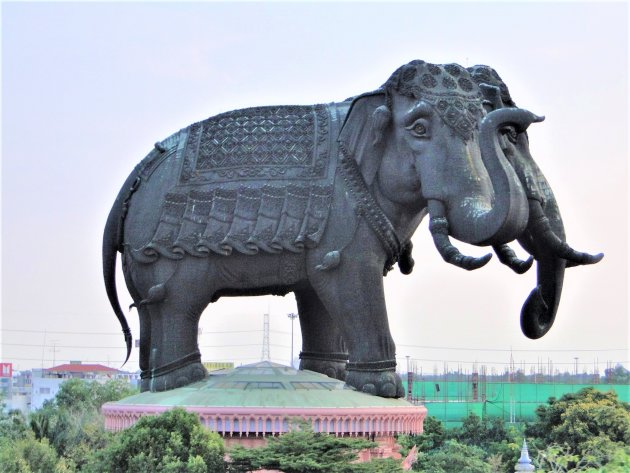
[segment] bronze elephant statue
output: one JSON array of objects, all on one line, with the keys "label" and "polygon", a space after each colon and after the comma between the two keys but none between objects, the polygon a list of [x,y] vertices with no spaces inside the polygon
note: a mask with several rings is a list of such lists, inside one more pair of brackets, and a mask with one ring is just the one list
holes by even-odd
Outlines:
[{"label": "bronze elephant statue", "polygon": [[130,175],[120,191],[106,223],[103,245],[104,279],[109,300],[123,328],[129,358],[131,335],[117,296],[115,282],[116,253],[120,251],[126,283],[140,317],[140,363],[143,390],[162,391],[203,379],[207,374],[200,360],[197,338],[199,317],[206,306],[224,296],[295,294],[303,337],[300,368],[317,371],[340,379],[359,390],[384,397],[401,397],[404,393],[396,372],[395,345],[389,330],[382,279],[396,262],[406,275],[413,269],[410,238],[428,212],[431,232],[438,251],[446,261],[470,271],[485,265],[492,255],[477,258],[463,255],[450,241],[450,237],[475,245],[493,246],[501,261],[520,273],[528,269],[532,261],[519,261],[506,244],[517,239],[538,263],[538,284],[523,308],[522,327],[527,337],[538,338],[550,328],[557,308],[565,265],[594,263],[603,257],[574,252],[565,242],[562,221],[551,190],[529,152],[525,129],[542,118],[515,106],[497,72],[484,66],[467,69],[455,64],[437,65],[417,60],[398,68],[380,88],[342,102],[309,106],[275,106],[251,108],[224,113],[193,124],[159,142]]}]

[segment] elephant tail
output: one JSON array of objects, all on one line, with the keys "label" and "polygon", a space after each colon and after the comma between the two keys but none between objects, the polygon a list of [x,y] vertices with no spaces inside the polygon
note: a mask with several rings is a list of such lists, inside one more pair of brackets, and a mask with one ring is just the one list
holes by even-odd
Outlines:
[{"label": "elephant tail", "polygon": [[127,321],[120,304],[118,297],[116,286],[116,272],[117,252],[123,252],[123,246],[124,221],[131,196],[138,187],[140,180],[138,167],[127,179],[118,195],[110,212],[105,226],[102,251],[103,273],[106,292],[110,303],[121,325],[125,340],[127,351],[126,359],[123,365],[127,362],[131,354],[132,342],[132,335]]}]

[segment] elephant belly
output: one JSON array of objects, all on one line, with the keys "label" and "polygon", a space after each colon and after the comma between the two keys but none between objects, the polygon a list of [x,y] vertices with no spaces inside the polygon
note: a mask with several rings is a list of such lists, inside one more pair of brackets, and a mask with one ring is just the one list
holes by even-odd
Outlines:
[{"label": "elephant belly", "polygon": [[213,301],[222,296],[259,295],[271,294],[276,295],[283,295],[291,291],[294,286],[306,278],[305,261],[305,254],[282,253],[273,255],[261,253],[257,255],[242,255],[234,254],[228,257],[221,257],[211,258],[212,264],[211,274],[215,280],[213,285],[215,288]]}]

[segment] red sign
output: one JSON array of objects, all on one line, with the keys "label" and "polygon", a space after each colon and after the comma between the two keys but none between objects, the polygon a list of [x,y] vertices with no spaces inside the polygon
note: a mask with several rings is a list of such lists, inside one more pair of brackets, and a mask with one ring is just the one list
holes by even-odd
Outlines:
[{"label": "red sign", "polygon": [[0,363],[0,378],[11,378],[12,376],[12,363]]}]

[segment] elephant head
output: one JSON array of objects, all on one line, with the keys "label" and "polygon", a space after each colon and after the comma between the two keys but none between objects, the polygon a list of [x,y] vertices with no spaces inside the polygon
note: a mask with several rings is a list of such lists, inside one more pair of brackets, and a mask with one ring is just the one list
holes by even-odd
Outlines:
[{"label": "elephant head", "polygon": [[[391,201],[408,208],[422,209],[417,215],[416,224],[428,210],[432,236],[438,250],[446,261],[468,270],[476,269],[486,264],[492,256],[475,257],[463,256],[451,243],[449,237],[478,246],[493,246],[501,261],[519,273],[527,271],[535,258],[538,268],[538,283],[524,304],[521,315],[521,328],[528,338],[540,338],[551,328],[559,302],[565,266],[597,263],[603,256],[577,252],[567,245],[560,213],[551,188],[530,153],[526,129],[531,124],[545,119],[516,107],[506,86],[494,70],[486,66],[477,66],[467,69],[455,64],[437,65],[413,61],[398,69],[381,88],[354,99],[340,137],[342,152],[353,157],[359,164],[363,178],[374,194],[383,196],[378,202]],[[521,262],[506,244],[516,239],[534,257]]]},{"label": "elephant head", "polygon": [[[517,237],[520,244],[537,262],[537,285],[526,300],[521,313],[521,329],[527,337],[535,339],[542,337],[552,326],[561,296],[565,267],[598,263],[604,254],[592,255],[575,251],[566,242],[564,227],[556,199],[547,180],[530,154],[528,136],[524,129],[516,123],[505,123],[499,130],[502,151],[513,168],[526,193],[529,211],[529,217],[526,228]],[[487,66],[475,66],[468,69],[474,80],[480,87],[484,95],[484,106],[489,115],[499,110],[516,110],[516,106],[511,97],[508,89],[495,70]],[[495,249],[502,261],[519,273],[526,271],[531,264],[531,258],[526,262],[519,261],[507,245],[496,245]]]},{"label": "elephant head", "polygon": [[476,269],[487,263],[491,255],[476,258],[462,255],[450,242],[449,236],[474,245],[501,245],[513,240],[524,231],[528,221],[529,211],[526,193],[514,169],[509,163],[500,145],[501,130],[515,123],[522,131],[540,118],[528,111],[514,108],[497,110],[487,114],[483,107],[483,93],[468,71],[459,65],[437,65],[414,61],[399,68],[379,90],[355,98],[340,137],[341,148],[358,162],[365,182],[380,199],[380,203],[390,201],[411,211],[421,209],[430,214],[430,230],[437,248],[446,261],[466,269]]}]

